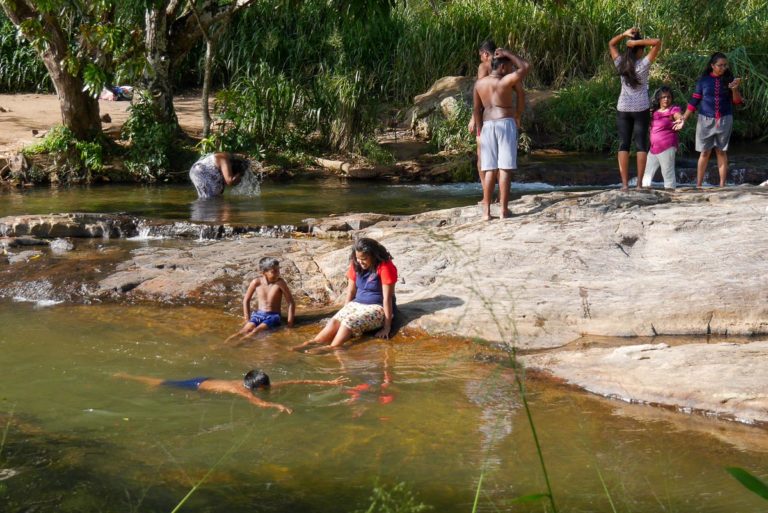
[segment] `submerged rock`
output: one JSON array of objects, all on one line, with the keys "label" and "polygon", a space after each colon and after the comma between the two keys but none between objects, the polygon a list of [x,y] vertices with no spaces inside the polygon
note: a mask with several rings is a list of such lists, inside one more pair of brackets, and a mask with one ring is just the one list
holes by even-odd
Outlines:
[{"label": "submerged rock", "polygon": [[742,344],[728,343],[701,344],[695,343],[671,347],[666,344],[653,344],[633,345],[614,348],[594,348],[578,351],[557,351],[534,355],[523,356],[522,360],[527,367],[546,371],[570,383],[597,394],[627,401],[672,406],[684,412],[699,412],[721,416],[748,423],[768,423],[768,340]]}]

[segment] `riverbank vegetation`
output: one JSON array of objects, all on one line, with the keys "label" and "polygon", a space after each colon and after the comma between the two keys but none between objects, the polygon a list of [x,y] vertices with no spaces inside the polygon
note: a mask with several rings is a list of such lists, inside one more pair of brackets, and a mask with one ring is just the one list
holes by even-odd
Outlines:
[{"label": "riverbank vegetation", "polygon": [[[74,10],[71,3],[45,2],[49,13],[59,14],[80,28],[67,35],[80,65],[71,68],[92,93],[120,78],[153,90],[149,100],[159,123],[174,128],[173,90],[202,86],[206,45],[199,26],[217,34],[210,73],[213,87],[217,91],[211,134],[198,145],[198,150],[220,149],[245,152],[267,161],[289,153],[299,163],[303,156],[337,152],[364,154],[377,130],[406,121],[403,116],[414,95],[422,93],[442,75],[474,75],[477,63],[476,47],[486,37],[523,54],[533,65],[526,87],[556,90],[552,98],[538,105],[529,124],[534,144],[584,151],[608,151],[616,146],[614,110],[620,84],[607,52],[607,39],[630,26],[639,26],[644,34],[663,39],[664,48],[652,71],[651,88],[671,84],[678,104],[684,104],[709,55],[716,50],[728,53],[735,74],[744,78],[742,89],[748,105],[736,112],[735,138],[760,139],[768,125],[768,4],[758,0],[715,0],[702,4],[693,0],[625,3],[608,0],[535,1],[531,0],[450,0],[446,1],[350,0],[271,0],[247,3],[227,18],[217,17],[235,3],[176,1],[177,10],[161,12],[169,27],[186,27],[190,35],[173,37],[170,28],[165,33],[171,47],[164,62],[148,35],[147,24],[168,2],[145,8],[143,4],[102,2],[90,9]],[[5,91],[41,90],[52,87],[42,71],[39,48],[44,36],[31,30],[38,14],[20,24],[32,45],[18,41],[16,28],[5,18],[0,25],[0,87]],[[457,145],[468,152],[460,123],[446,123],[437,130],[435,144],[442,149]],[[172,145],[160,149],[166,158],[151,157],[134,176],[142,180],[161,176]],[[688,145],[694,136],[692,125],[683,134],[683,143]],[[11,3],[3,0],[2,4],[8,14]],[[167,73],[169,84],[157,83]],[[134,130],[132,141],[142,139]]]}]

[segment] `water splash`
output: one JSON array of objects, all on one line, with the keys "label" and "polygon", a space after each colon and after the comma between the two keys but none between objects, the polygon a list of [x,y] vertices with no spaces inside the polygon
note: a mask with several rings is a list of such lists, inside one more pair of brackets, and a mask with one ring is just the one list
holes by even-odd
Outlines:
[{"label": "water splash", "polygon": [[257,171],[250,169],[243,175],[243,177],[239,183],[231,189],[231,194],[239,196],[256,196],[260,195],[260,185],[263,180],[263,173],[260,169]]},{"label": "water splash", "polygon": [[137,233],[134,237],[129,237],[129,240],[136,240],[140,241],[149,240],[160,240],[166,238],[161,234],[156,233],[153,226],[148,225],[145,221],[141,220],[137,223],[136,229]]}]

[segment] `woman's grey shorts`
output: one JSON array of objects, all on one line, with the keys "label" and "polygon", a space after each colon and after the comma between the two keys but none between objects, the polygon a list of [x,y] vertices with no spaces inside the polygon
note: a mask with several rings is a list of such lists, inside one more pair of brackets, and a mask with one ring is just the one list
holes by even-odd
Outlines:
[{"label": "woman's grey shorts", "polygon": [[719,120],[699,114],[697,123],[695,145],[696,151],[701,152],[717,148],[724,151],[727,151],[732,130],[733,122],[733,115],[722,116]]}]

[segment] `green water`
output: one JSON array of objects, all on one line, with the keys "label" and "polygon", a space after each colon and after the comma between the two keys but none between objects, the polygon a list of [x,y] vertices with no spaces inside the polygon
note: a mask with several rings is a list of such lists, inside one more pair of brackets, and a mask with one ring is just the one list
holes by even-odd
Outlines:
[{"label": "green water", "polygon": [[[220,342],[239,327],[239,320],[212,309],[101,305],[36,307],[33,303],[0,302],[0,436],[0,502],[3,512],[41,511],[170,512],[195,483],[214,470],[180,511],[348,512],[366,509],[375,480],[386,486],[405,481],[418,499],[440,512],[470,512],[480,474],[483,478],[480,511],[546,511],[543,502],[512,504],[513,497],[546,491],[530,430],[504,354],[466,340],[432,338],[400,332],[391,341],[367,340],[338,355],[313,356],[286,351],[286,347],[305,339],[319,328],[318,320],[299,317],[297,329],[279,331],[244,347],[224,348]],[[768,438],[764,429],[607,400],[528,377],[527,394],[546,459],[560,512],[612,512],[600,475],[618,511],[724,512],[765,512],[766,502],[742,488],[722,469],[739,465],[763,476],[768,470]],[[118,372],[174,379],[204,376],[238,380],[251,366],[265,369],[273,380],[351,378],[347,387],[297,386],[263,393],[262,398],[294,408],[292,416],[256,408],[241,398],[163,387],[156,388],[112,377]]]},{"label": "green water", "polygon": [[[146,186],[115,185],[65,188],[35,188],[27,190],[0,188],[0,216],[68,212],[126,213],[144,217],[169,219],[262,225],[297,224],[305,218],[347,213],[366,212],[389,214],[413,214],[426,211],[475,204],[482,198],[482,192],[479,183],[435,185],[401,185],[376,182],[343,182],[336,179],[326,179],[308,182],[270,183],[262,184],[260,194],[255,196],[235,196],[227,192],[224,197],[211,200],[199,201],[190,185]],[[536,192],[551,191],[554,187],[544,184],[518,184],[513,187],[513,198]]]}]

